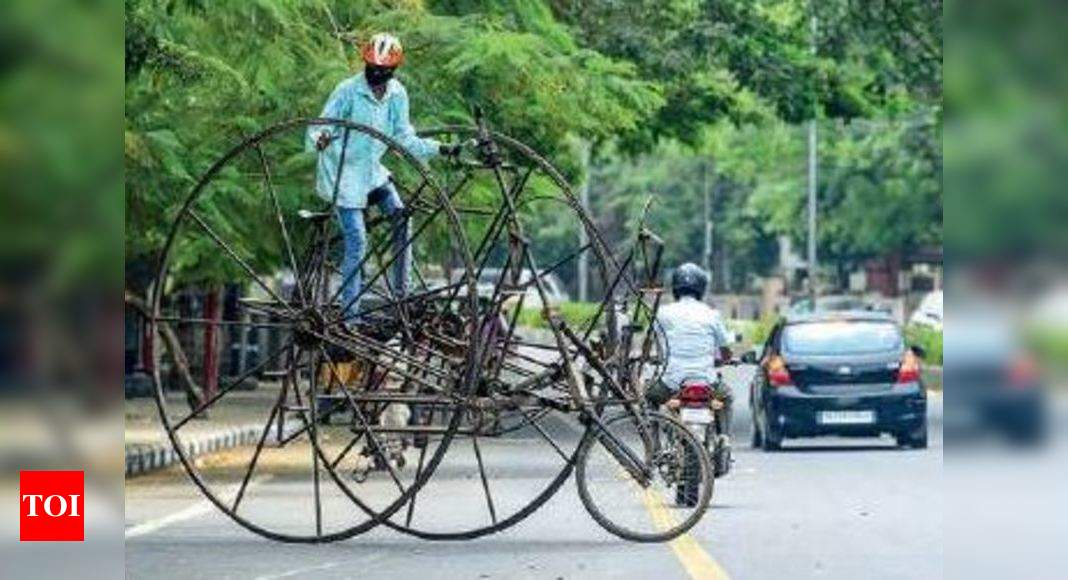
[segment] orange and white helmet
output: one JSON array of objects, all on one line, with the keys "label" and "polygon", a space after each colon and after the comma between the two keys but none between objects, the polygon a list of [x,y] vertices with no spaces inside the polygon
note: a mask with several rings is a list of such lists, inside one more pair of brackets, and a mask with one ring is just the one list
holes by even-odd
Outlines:
[{"label": "orange and white helmet", "polygon": [[388,67],[397,67],[404,61],[404,55],[402,45],[396,37],[387,33],[377,33],[369,41],[364,44],[361,50],[362,58],[366,64]]}]

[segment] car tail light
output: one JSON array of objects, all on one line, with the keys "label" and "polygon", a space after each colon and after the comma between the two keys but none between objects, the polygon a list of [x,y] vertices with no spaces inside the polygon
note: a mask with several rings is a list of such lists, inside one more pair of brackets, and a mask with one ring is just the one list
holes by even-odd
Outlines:
[{"label": "car tail light", "polygon": [[1034,386],[1037,382],[1039,378],[1039,370],[1037,364],[1034,359],[1027,355],[1019,355],[1012,362],[1008,370],[1009,385],[1014,388],[1019,389],[1025,389]]},{"label": "car tail light", "polygon": [[700,407],[707,406],[712,397],[712,391],[709,385],[705,383],[691,383],[683,386],[679,393],[678,397],[682,405],[690,407],[696,406]]},{"label": "car tail light", "polygon": [[773,386],[778,387],[789,386],[793,386],[793,381],[786,366],[785,361],[779,356],[772,356],[767,363],[767,372],[769,383]]},{"label": "car tail light", "polygon": [[921,373],[920,360],[913,351],[907,350],[903,356],[898,370],[897,379],[897,384],[917,382],[921,379]]}]

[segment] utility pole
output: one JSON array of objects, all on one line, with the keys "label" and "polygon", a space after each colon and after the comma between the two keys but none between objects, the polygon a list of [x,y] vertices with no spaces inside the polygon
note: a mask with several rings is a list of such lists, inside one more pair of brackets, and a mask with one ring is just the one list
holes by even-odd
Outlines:
[{"label": "utility pole", "polygon": [[[591,155],[589,143],[582,143],[582,160],[585,177],[580,188],[580,205],[585,213],[589,215],[589,189],[592,178],[592,169],[590,161]],[[589,251],[582,251],[579,256],[578,265],[578,294],[579,301],[588,302],[588,287]],[[589,237],[584,224],[580,220],[579,227],[579,247],[584,248],[589,242]]]},{"label": "utility pole", "polygon": [[[814,309],[817,297],[817,254],[816,239],[817,217],[817,172],[818,168],[817,147],[818,142],[817,131],[818,102],[816,92],[814,87],[812,99],[813,99],[812,117],[808,124],[808,214],[807,269],[810,295]],[[814,57],[817,52],[816,36],[818,28],[817,18],[812,4],[810,2],[811,18],[810,22],[811,34],[811,52]]]},{"label": "utility pole", "polygon": [[713,245],[712,199],[712,194],[709,177],[710,167],[710,162],[703,165],[703,170],[702,174],[703,180],[704,214],[704,241],[703,264],[704,270],[711,275],[712,269]]}]

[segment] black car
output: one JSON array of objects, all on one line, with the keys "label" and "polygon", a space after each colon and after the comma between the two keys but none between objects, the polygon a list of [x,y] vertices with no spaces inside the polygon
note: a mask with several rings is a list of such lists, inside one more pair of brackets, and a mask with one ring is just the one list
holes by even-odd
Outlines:
[{"label": "black car", "polygon": [[942,382],[950,387],[945,389],[944,433],[950,444],[965,442],[988,442],[991,435],[1004,437],[1010,444],[1035,445],[1046,442],[1049,429],[1047,391],[1039,364],[1024,346],[1024,342],[1019,335],[1018,322],[991,306],[984,308],[973,304],[964,306],[955,312],[952,364],[946,366]]},{"label": "black car", "polygon": [[776,451],[787,438],[827,435],[856,436],[878,436],[883,433],[892,434],[900,447],[926,448],[927,444],[926,391],[922,383],[918,350],[906,348],[900,327],[886,313],[865,312],[822,312],[789,317],[775,325],[757,360],[759,367],[751,385],[750,399],[753,421],[753,446]]}]

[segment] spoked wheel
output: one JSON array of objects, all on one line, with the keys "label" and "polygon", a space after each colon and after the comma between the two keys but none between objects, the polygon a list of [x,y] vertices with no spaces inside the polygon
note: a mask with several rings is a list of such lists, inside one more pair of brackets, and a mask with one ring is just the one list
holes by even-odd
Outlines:
[{"label": "spoked wheel", "polygon": [[[175,219],[160,260],[152,298],[152,337],[165,333],[186,345],[186,352],[204,352],[204,360],[192,360],[193,366],[214,365],[220,350],[211,344],[241,337],[242,353],[223,357],[230,376],[188,410],[185,398],[168,389],[158,364],[154,376],[161,420],[186,471],[209,500],[239,524],[263,536],[287,542],[323,542],[344,539],[371,529],[408,505],[434,472],[469,413],[471,392],[477,378],[475,277],[466,238],[447,192],[434,183],[425,167],[393,141],[367,127],[342,121],[320,119],[288,121],[263,131],[232,149],[199,180]],[[385,219],[368,210],[363,292],[360,300],[340,300],[343,281],[333,205],[315,195],[315,169],[323,154],[304,151],[308,127],[332,127],[340,137],[328,152],[339,159],[376,150],[387,151],[383,161],[400,181],[405,211]],[[437,429],[424,431],[423,457],[416,477],[402,478],[404,448],[412,443],[407,411],[415,404],[435,409]],[[417,263],[450,270],[452,294],[430,287],[418,270],[411,288],[397,288],[401,281],[387,272],[409,250]],[[198,460],[197,433],[217,430],[220,425],[242,427],[240,437],[253,444]],[[223,279],[237,299],[225,300],[219,316],[204,316],[194,310],[196,299],[184,289],[208,284]],[[362,458],[380,467],[389,476],[358,485],[354,463]],[[359,322],[345,318],[349,304],[359,315]],[[257,337],[257,348],[248,353],[249,336]],[[397,229],[402,222],[406,230],[398,243]],[[239,212],[241,220],[225,219]]]},{"label": "spoked wheel", "polygon": [[[442,141],[461,142],[477,138],[478,150],[440,166],[473,252],[473,267],[478,280],[481,346],[479,379],[474,390],[475,411],[469,413],[436,477],[425,485],[402,513],[395,514],[385,525],[425,539],[440,540],[469,539],[500,531],[523,520],[558,491],[572,471],[582,441],[590,435],[585,421],[575,421],[576,409],[595,416],[621,405],[618,393],[605,395],[598,385],[603,379],[590,365],[587,351],[578,345],[598,342],[607,359],[606,328],[618,326],[613,347],[633,354],[613,359],[601,370],[628,384],[657,373],[660,365],[654,360],[662,351],[649,333],[638,337],[620,317],[629,311],[632,319],[652,318],[632,280],[617,276],[627,266],[618,264],[557,170],[518,140],[477,127],[452,127],[425,134]],[[569,320],[570,335],[551,331],[548,320],[557,315],[557,273],[574,267],[585,253],[596,279],[595,291],[622,298],[588,306],[583,320]],[[485,510],[455,503],[454,497],[482,497]]]},{"label": "spoked wheel", "polygon": [[[575,348],[558,343],[544,322],[561,297],[557,283],[559,271],[575,268],[579,256],[587,252],[594,273],[608,269],[610,258],[599,238],[578,248],[583,229],[587,239],[595,239],[592,224],[555,168],[520,142],[494,133],[476,150],[457,160],[436,161],[434,167],[451,199],[472,250],[472,267],[478,282],[478,376],[468,408],[448,454],[432,478],[407,505],[384,525],[429,540],[470,539],[503,530],[523,520],[556,493],[570,475],[586,427],[574,419],[572,391],[564,373],[563,357],[576,358]],[[479,134],[478,128],[465,127],[436,130],[423,135],[448,142],[463,142]],[[414,406],[412,420],[431,426],[444,419],[431,408]],[[417,449],[406,461],[416,469],[408,475],[415,478],[423,467],[425,450]],[[449,287],[452,282],[445,276],[436,286]],[[458,496],[475,501],[456,502]]]},{"label": "spoked wheel", "polygon": [[577,485],[581,500],[592,517],[608,531],[624,539],[640,542],[657,542],[668,541],[686,532],[698,522],[707,509],[712,496],[714,479],[708,456],[699,440],[682,424],[669,416],[650,412],[643,419],[631,414],[623,414],[608,420],[585,440],[580,450],[576,471]]}]

